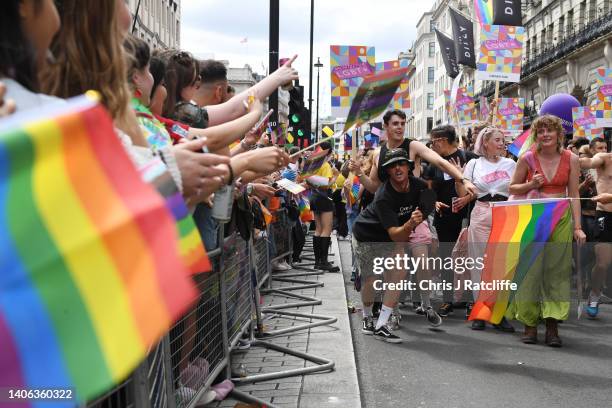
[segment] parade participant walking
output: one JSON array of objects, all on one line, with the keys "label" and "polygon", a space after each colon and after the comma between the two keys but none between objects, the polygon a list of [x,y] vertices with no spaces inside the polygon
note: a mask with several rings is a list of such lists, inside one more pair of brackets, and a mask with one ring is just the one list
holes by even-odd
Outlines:
[{"label": "parade participant walking", "polygon": [[[586,310],[587,314],[590,318],[596,318],[598,314],[602,288],[606,279],[608,269],[612,261],[611,245],[612,239],[612,203],[608,203],[598,202],[596,212],[595,239],[596,243],[594,247],[595,255],[595,264],[592,270],[591,277],[591,289]],[[595,152],[599,152],[592,158],[581,158],[580,163],[581,167],[587,169],[595,169],[597,173],[596,182],[596,191],[600,194],[607,194],[612,193],[612,153],[607,153],[605,140],[601,139],[594,139],[591,144]]]},{"label": "parade participant walking", "polygon": [[[526,344],[537,344],[537,326],[543,319],[546,323],[545,343],[552,347],[561,347],[562,343],[558,333],[558,321],[567,319],[569,314],[570,278],[572,266],[572,237],[579,244],[584,243],[586,237],[581,227],[580,203],[576,199],[558,222],[547,243],[542,257],[538,258],[515,295],[515,299],[508,309],[507,316],[521,321],[525,326],[524,334],[521,340]],[[542,198],[561,198],[566,197],[579,198],[578,183],[580,168],[578,158],[568,150],[563,149],[564,131],[560,119],[551,115],[545,115],[536,119],[531,126],[531,136],[537,149],[526,152],[519,160],[509,190],[511,194],[524,195],[535,189]]]},{"label": "parade participant walking", "polygon": [[[488,202],[501,201],[507,201],[509,194],[509,186],[511,178],[515,171],[516,164],[513,160],[501,157],[505,149],[504,134],[500,129],[493,127],[486,127],[478,134],[475,144],[474,153],[482,157],[467,163],[464,170],[464,176],[478,188],[478,192],[475,196],[468,194],[459,182],[456,187],[461,198],[455,201],[454,210],[458,211],[462,209],[471,201],[476,199],[476,203],[470,215],[470,221],[468,229],[468,255],[470,259],[476,259],[484,256],[491,229],[492,210]],[[470,271],[470,278],[472,282],[481,282],[482,269],[475,266]],[[513,328],[505,318],[495,328],[507,332],[515,332]],[[480,320],[472,320],[472,330],[485,330],[485,321]],[[474,303],[477,299],[479,293],[476,289],[472,291]]]},{"label": "parade participant walking", "polygon": [[[372,308],[374,297],[374,287],[377,275],[374,274],[373,266],[374,258],[384,256],[381,250],[391,258],[403,250],[395,246],[381,248],[377,243],[408,242],[410,249],[425,247],[429,242],[414,231],[423,222],[423,215],[419,208],[422,192],[428,189],[425,182],[409,175],[409,159],[404,149],[391,149],[386,154],[381,167],[386,173],[388,179],[377,192],[373,202],[358,216],[353,227],[353,243],[363,282],[361,294],[363,305],[363,333],[390,343],[398,343],[402,341],[387,325],[390,317],[399,300],[400,291],[391,289],[384,292],[383,305],[376,326],[372,323]],[[401,283],[406,275],[407,270],[394,268],[383,273],[385,284]],[[441,319],[430,306],[427,311],[427,318],[433,326],[441,325]]]}]

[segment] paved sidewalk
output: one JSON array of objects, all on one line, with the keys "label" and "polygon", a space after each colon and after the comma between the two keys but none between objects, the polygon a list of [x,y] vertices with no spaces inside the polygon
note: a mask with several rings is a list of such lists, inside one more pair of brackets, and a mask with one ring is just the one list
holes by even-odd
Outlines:
[{"label": "paved sidewalk", "polygon": [[[324,315],[338,318],[337,322],[333,324],[290,333],[286,335],[263,340],[317,356],[333,360],[335,364],[334,370],[330,371],[267,381],[239,385],[237,389],[279,406],[289,408],[323,408],[330,407],[357,408],[361,407],[360,395],[343,278],[342,273],[327,273],[320,275],[295,278],[300,279],[323,282],[325,287],[291,291],[294,293],[319,298],[324,302],[320,305],[282,310],[287,311]],[[301,359],[261,347],[252,347],[248,350],[235,352],[232,359],[233,372],[246,368],[248,374],[265,373],[304,367],[314,364]],[[273,330],[309,322],[307,319],[282,317],[278,318],[268,314],[264,324],[268,329]],[[265,305],[293,302],[297,300],[277,295],[267,295],[262,299]],[[341,267],[340,256],[337,240],[332,238],[332,249],[335,265]],[[210,404],[206,407],[233,407],[239,402],[230,398],[217,403]],[[291,284],[273,282],[274,290]]]}]

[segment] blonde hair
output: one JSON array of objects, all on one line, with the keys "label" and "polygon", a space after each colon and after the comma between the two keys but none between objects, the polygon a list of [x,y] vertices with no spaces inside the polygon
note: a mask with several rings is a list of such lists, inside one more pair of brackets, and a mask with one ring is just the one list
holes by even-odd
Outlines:
[{"label": "blonde hair", "polygon": [[538,129],[544,128],[548,130],[557,132],[557,149],[560,154],[563,150],[563,144],[565,136],[565,132],[560,118],[552,115],[544,115],[539,117],[534,120],[531,126],[531,139],[533,143],[537,146],[537,151],[540,152],[541,148],[540,144],[537,142],[538,134]]},{"label": "blonde hair", "polygon": [[505,136],[501,129],[493,126],[488,126],[481,129],[477,136],[474,148],[474,153],[480,156],[484,156],[485,152],[484,145],[493,135],[498,134],[502,135],[502,139]]},{"label": "blonde hair", "polygon": [[102,102],[109,111],[117,127],[129,135],[135,145],[148,146],[140,131],[135,115],[130,105],[131,95],[127,78],[127,57],[122,44],[123,40],[116,12],[116,0],[63,0],[58,7],[63,26],[51,46],[56,61],[42,73],[42,87],[45,92],[59,97],[66,98],[82,94],[88,90],[96,90],[102,95]]}]

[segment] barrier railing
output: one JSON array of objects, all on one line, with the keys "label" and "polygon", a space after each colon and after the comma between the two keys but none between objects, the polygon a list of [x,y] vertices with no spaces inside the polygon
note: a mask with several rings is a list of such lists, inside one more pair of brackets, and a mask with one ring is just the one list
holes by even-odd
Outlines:
[{"label": "barrier railing", "polygon": [[[256,307],[259,294],[258,288],[271,282],[271,262],[290,255],[292,250],[291,237],[292,226],[285,209],[280,209],[275,214],[275,220],[261,236],[252,236],[248,243],[237,232],[224,239],[224,225],[220,227],[219,236],[220,248],[208,253],[212,267],[212,272],[195,275],[193,279],[200,293],[198,301],[150,351],[147,357],[128,379],[113,389],[87,404],[87,408],[124,408],[128,407],[177,408],[191,408],[196,406],[218,376],[224,373],[226,378],[231,378],[230,353],[237,348],[240,338],[261,319],[261,312]],[[254,329],[249,332],[253,338]]]}]

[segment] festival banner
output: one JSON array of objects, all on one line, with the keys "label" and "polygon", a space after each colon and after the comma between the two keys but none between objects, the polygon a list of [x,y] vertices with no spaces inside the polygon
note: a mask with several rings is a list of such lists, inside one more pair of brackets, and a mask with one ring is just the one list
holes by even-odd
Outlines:
[{"label": "festival banner", "polygon": [[443,62],[448,76],[452,78],[456,78],[459,73],[459,65],[458,67],[455,51],[455,45],[452,39],[447,36],[436,29],[434,29],[438,43],[440,49]]},{"label": "festival banner", "polygon": [[597,100],[596,104],[602,104],[597,108],[603,110],[606,108],[602,102],[612,103],[612,69],[601,68],[596,70],[595,75],[595,81],[597,89]]},{"label": "festival banner", "polygon": [[451,107],[451,91],[449,90],[445,90],[443,91],[444,97],[444,105],[447,121],[449,124],[451,121],[452,116]]},{"label": "festival banner", "polygon": [[[407,74],[401,82],[398,89],[389,105],[389,109],[406,110],[410,110],[409,83],[408,75]],[[401,60],[395,60],[380,62],[376,63],[376,73],[386,70],[410,66],[410,61],[403,59]]]},{"label": "festival banner", "polygon": [[601,123],[598,119],[598,114],[603,115],[602,111],[597,110],[595,106],[591,106],[587,107],[576,107],[572,108],[573,126],[574,130],[573,137],[585,137],[591,140],[596,137],[603,137],[604,133],[604,128],[599,124]]},{"label": "festival banner", "polygon": [[484,24],[493,24],[493,0],[474,0],[473,4],[474,6],[474,11],[478,21],[481,25]]},{"label": "festival banner", "polygon": [[[17,113],[0,122],[0,250],[0,384],[23,390],[49,388],[71,390],[73,399],[51,404],[63,407],[83,405],[126,379],[158,341],[196,298],[197,293],[179,252],[178,235],[174,219],[163,199],[152,186],[144,182],[115,133],[113,120],[101,105],[87,97],[77,97],[64,104]],[[22,406],[43,406],[44,402],[30,402]]]},{"label": "festival banner", "polygon": [[455,54],[457,63],[474,68],[476,68],[474,34],[472,21],[451,7],[449,9],[453,33],[453,37],[455,48]]},{"label": "festival banner", "polygon": [[522,19],[521,0],[489,0],[495,3],[492,5],[493,15],[493,20],[492,24],[506,26],[522,26]]},{"label": "festival banner", "polygon": [[345,133],[354,126],[359,126],[376,118],[384,112],[399,86],[400,82],[404,79],[409,69],[408,67],[382,71],[366,78],[359,88],[353,101],[345,124],[344,133]]},{"label": "festival banner", "polygon": [[505,81],[508,82],[519,82],[520,78],[525,30],[523,27],[488,25],[481,25],[481,39],[479,57],[477,67],[475,74],[475,79],[480,80]]},{"label": "festival banner", "polygon": [[331,45],[330,50],[331,95],[331,105],[332,115],[336,117],[347,117],[351,106],[352,100],[355,95],[365,76],[372,74],[375,70],[375,47],[361,46],[349,46]]},{"label": "festival banner", "polygon": [[507,135],[515,137],[519,135],[523,132],[524,102],[524,98],[498,98],[498,107],[496,115],[496,125],[503,130],[505,135]]},{"label": "festival banner", "polygon": [[475,105],[473,97],[473,89],[471,85],[466,87],[462,87],[458,88],[457,95],[455,103],[455,109],[457,114],[458,120],[459,125],[469,125],[474,124],[476,120]]}]

